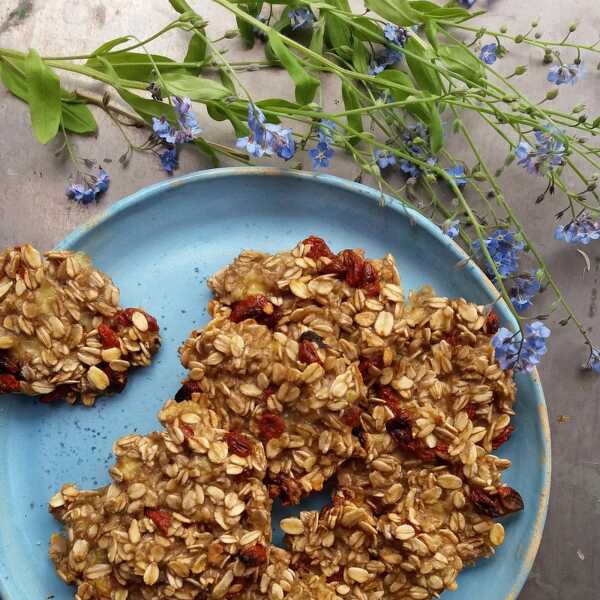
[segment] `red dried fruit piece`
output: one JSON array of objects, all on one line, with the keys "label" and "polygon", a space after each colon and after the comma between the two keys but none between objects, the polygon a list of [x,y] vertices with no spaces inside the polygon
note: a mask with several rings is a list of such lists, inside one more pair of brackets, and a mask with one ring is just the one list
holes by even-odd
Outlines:
[{"label": "red dried fruit piece", "polygon": [[498,330],[500,326],[499,318],[496,312],[492,310],[488,314],[485,321],[484,326],[484,332],[489,335],[495,334]]},{"label": "red dried fruit piece", "polygon": [[270,396],[277,393],[277,389],[279,389],[275,386],[269,385],[263,392],[259,399],[259,402],[266,404]]},{"label": "red dried fruit piece", "polygon": [[185,381],[181,387],[175,395],[174,399],[178,402],[182,402],[191,398],[193,393],[201,393],[201,387],[199,382],[195,381]]},{"label": "red dried fruit piece", "polygon": [[363,258],[352,250],[344,250],[341,254],[342,260],[345,267],[345,281],[352,287],[358,288],[362,286],[364,272],[365,262]]},{"label": "red dried fruit piece", "polygon": [[499,435],[492,439],[492,448],[495,450],[502,446],[506,442],[510,439],[514,431],[514,427],[508,426],[502,430]]},{"label": "red dried fruit piece", "polygon": [[19,382],[14,375],[10,374],[2,374],[0,377],[0,393],[14,393],[20,391],[20,386]]},{"label": "red dried fruit piece", "polygon": [[378,392],[379,396],[385,401],[386,405],[390,408],[394,415],[403,417],[407,417],[406,413],[401,407],[400,400],[393,388],[389,386],[380,386]]},{"label": "red dried fruit piece", "polygon": [[513,488],[509,486],[504,486],[497,488],[497,490],[500,502],[504,510],[504,514],[508,514],[520,511],[524,509],[524,502],[520,494]]},{"label": "red dried fruit piece", "polygon": [[14,375],[18,374],[20,370],[18,363],[13,360],[9,357],[8,353],[4,351],[0,351],[0,373],[6,373]]},{"label": "red dried fruit piece", "polygon": [[43,403],[49,404],[59,400],[65,399],[72,390],[67,384],[62,386],[58,386],[54,391],[39,397],[39,401]]},{"label": "red dried fruit piece", "polygon": [[365,262],[363,271],[363,275],[361,287],[363,288],[367,296],[378,296],[381,288],[380,283],[379,274],[370,262]]},{"label": "red dried fruit piece", "polygon": [[255,567],[267,563],[267,552],[265,547],[262,544],[258,543],[250,547],[242,549],[239,555],[241,561],[248,567]]},{"label": "red dried fruit piece", "polygon": [[394,417],[386,422],[386,430],[397,443],[403,448],[413,440],[412,435],[412,428],[408,416],[405,414]]},{"label": "red dried fruit piece", "polygon": [[223,560],[225,548],[223,544],[215,541],[210,544],[208,549],[207,556],[207,560],[209,565],[214,566],[220,566]]},{"label": "red dried fruit piece", "polygon": [[254,319],[255,321],[268,327],[274,329],[281,316],[281,309],[270,302],[267,297],[261,294],[250,295],[232,305],[231,310],[230,318],[233,322],[238,323],[247,319]]},{"label": "red dried fruit piece", "polygon": [[229,451],[241,457],[246,457],[250,455],[252,451],[252,442],[247,436],[239,432],[231,431],[226,434],[225,438],[228,445]]},{"label": "red dried fruit piece", "polygon": [[300,342],[298,350],[298,360],[303,363],[308,364],[315,363],[321,363],[321,361],[318,354],[314,343],[308,340],[304,340]]},{"label": "red dried fruit piece", "polygon": [[357,406],[351,406],[344,411],[341,417],[342,422],[348,426],[354,428],[360,424],[360,418],[363,411]]},{"label": "red dried fruit piece", "polygon": [[414,438],[406,444],[403,448],[415,454],[417,457],[426,462],[430,462],[435,461],[437,457],[436,450],[428,447],[422,439]]},{"label": "red dried fruit piece", "polygon": [[448,453],[449,448],[448,444],[441,442],[438,441],[434,450],[437,455],[442,457],[445,458],[449,458]]},{"label": "red dried fruit piece", "polygon": [[359,444],[360,442],[361,447],[365,448],[367,441],[366,434],[363,428],[358,426],[352,429],[352,435],[358,438]]},{"label": "red dried fruit piece", "polygon": [[315,332],[311,330],[307,330],[300,335],[299,342],[308,341],[313,342],[320,348],[327,348],[327,344],[324,341],[322,337]]},{"label": "red dried fruit piece", "polygon": [[465,411],[469,417],[471,421],[474,421],[476,417],[477,408],[474,404],[470,404],[465,407]]},{"label": "red dried fruit piece", "polygon": [[444,336],[444,340],[451,346],[454,347],[460,344],[459,334],[454,332]]},{"label": "red dried fruit piece", "polygon": [[162,533],[166,535],[171,524],[172,520],[172,516],[170,512],[162,510],[148,509],[148,507],[145,511],[145,515],[153,521],[156,526]]},{"label": "red dried fruit piece", "polygon": [[126,371],[115,371],[107,365],[101,367],[104,372],[108,376],[110,383],[109,391],[116,393],[121,393],[126,386],[128,381],[128,375]]},{"label": "red dried fruit piece", "polygon": [[322,238],[312,235],[302,241],[305,246],[310,246],[309,250],[306,255],[313,260],[317,260],[322,257],[327,257],[333,259],[335,256],[327,244]]},{"label": "red dried fruit piece", "polygon": [[194,436],[194,431],[192,427],[190,425],[186,424],[180,424],[180,426],[179,426],[183,433],[186,438],[189,438]]},{"label": "red dried fruit piece", "polygon": [[267,477],[265,482],[271,499],[279,498],[283,506],[286,506],[298,504],[302,495],[302,493],[297,483],[292,478],[279,474],[273,478]]},{"label": "red dried fruit piece", "polygon": [[497,518],[503,515],[503,510],[498,497],[494,497],[489,494],[480,488],[473,488],[469,497],[475,508],[479,512],[492,518]]},{"label": "red dried fruit piece", "polygon": [[148,331],[155,332],[159,331],[159,327],[156,319],[144,311],[138,308],[127,308],[120,311],[116,314],[114,318],[114,322],[118,325],[123,327],[128,326],[132,324],[132,316],[134,312],[139,312],[145,315],[148,324]]},{"label": "red dried fruit piece", "polygon": [[280,437],[285,430],[285,422],[281,416],[271,412],[264,412],[259,419],[258,424],[259,430],[262,438],[268,440]]},{"label": "red dried fruit piece", "polygon": [[103,348],[119,348],[120,346],[119,339],[115,331],[107,325],[102,322],[97,328],[99,337],[102,344]]}]

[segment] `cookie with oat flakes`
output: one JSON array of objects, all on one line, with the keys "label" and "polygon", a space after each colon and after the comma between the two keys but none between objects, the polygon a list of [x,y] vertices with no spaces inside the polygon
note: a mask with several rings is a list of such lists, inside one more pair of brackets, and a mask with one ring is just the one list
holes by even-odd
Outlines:
[{"label": "cookie with oat flakes", "polygon": [[111,484],[98,490],[82,491],[72,484],[65,485],[50,501],[50,511],[65,528],[65,535],[53,534],[49,552],[59,575],[66,583],[76,585],[78,597],[82,600],[140,598],[178,598],[185,599],[224,598],[239,580],[248,586],[257,581],[267,564],[271,541],[270,501],[266,488],[262,483],[266,462],[262,444],[245,434],[242,449],[229,443],[230,432],[221,428],[218,417],[199,396],[192,402],[167,402],[159,414],[164,430],[146,435],[130,435],[120,439],[112,446],[118,460],[110,470]]},{"label": "cookie with oat flakes", "polygon": [[41,402],[50,402],[63,398],[72,403],[81,400],[84,405],[92,406],[98,396],[120,393],[127,383],[128,370],[134,366],[148,366],[160,345],[159,328],[156,319],[140,308],[122,309],[119,305],[119,290],[108,276],[97,269],[85,254],[66,251],[52,251],[42,255],[30,245],[11,247],[0,253],[0,393],[18,393],[40,397]]}]

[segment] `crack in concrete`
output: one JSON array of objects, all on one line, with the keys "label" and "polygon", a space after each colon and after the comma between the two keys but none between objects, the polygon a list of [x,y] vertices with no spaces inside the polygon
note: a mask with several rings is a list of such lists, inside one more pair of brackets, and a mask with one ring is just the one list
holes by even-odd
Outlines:
[{"label": "crack in concrete", "polygon": [[17,26],[28,18],[32,14],[34,6],[34,0],[19,0],[18,4],[8,15],[0,25],[0,34],[7,31],[13,27]]}]

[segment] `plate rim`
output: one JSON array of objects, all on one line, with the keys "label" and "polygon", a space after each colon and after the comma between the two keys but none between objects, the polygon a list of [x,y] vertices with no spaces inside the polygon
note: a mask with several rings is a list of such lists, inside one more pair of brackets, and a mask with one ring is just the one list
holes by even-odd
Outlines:
[{"label": "plate rim", "polygon": [[[149,185],[121,199],[70,232],[55,247],[59,250],[74,249],[91,230],[119,216],[123,212],[132,208],[165,191],[198,181],[252,176],[285,177],[296,179],[311,179],[325,185],[356,193],[370,200],[383,201],[387,207],[409,218],[417,225],[424,229],[460,260],[469,259],[468,254],[429,219],[403,202],[366,185],[329,174],[270,167],[225,167],[194,172]],[[540,545],[548,510],[551,479],[551,439],[547,406],[538,371],[534,368],[530,375],[540,425],[544,463],[542,467],[542,485],[537,505],[535,520],[531,537],[510,592],[506,595],[505,600],[515,600],[528,578]],[[491,292],[497,294],[495,287],[484,272],[471,260],[468,267],[480,282]],[[501,299],[497,304],[503,318],[514,325],[515,321],[505,302]],[[0,597],[9,593],[4,583],[0,579]]]}]

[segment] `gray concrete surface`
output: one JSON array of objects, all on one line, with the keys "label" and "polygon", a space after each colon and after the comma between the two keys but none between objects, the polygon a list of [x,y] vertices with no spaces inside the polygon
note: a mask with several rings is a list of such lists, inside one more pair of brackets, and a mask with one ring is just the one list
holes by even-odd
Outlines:
[{"label": "gray concrete surface", "polygon": [[[549,352],[540,369],[548,401],[553,434],[553,481],[549,515],[541,549],[521,600],[590,600],[600,597],[600,380],[577,370],[586,354],[573,328],[558,328],[555,318]],[[164,177],[154,157],[137,155],[125,170],[116,163],[125,146],[116,130],[98,110],[96,114],[101,127],[97,137],[75,141],[80,155],[104,162],[113,177],[111,189],[98,206],[79,207],[65,199],[64,190],[73,170],[69,163],[53,154],[58,145],[39,146],[32,137],[27,109],[0,86],[0,247],[26,241],[47,250],[73,228],[118,199]],[[36,47],[46,55],[88,52],[104,41],[127,33],[142,37],[162,27],[173,15],[167,0],[85,0],[77,2],[62,0],[0,0],[0,46],[20,48]],[[553,240],[553,213],[563,205],[554,198],[537,207],[533,202],[544,184],[513,167],[502,179],[508,198],[525,221],[570,301],[600,343],[600,329],[597,325],[598,293],[600,286],[600,241],[587,248],[591,261],[591,271],[585,274],[583,258],[573,249]],[[516,32],[524,32],[533,18],[541,17],[541,30],[556,39],[562,36],[570,21],[579,22],[579,37],[593,42],[600,31],[600,6],[597,0],[533,0],[478,0],[490,10],[487,21],[497,26],[503,22]],[[588,76],[574,88],[562,89],[558,103],[565,108],[584,101],[590,115],[600,115],[600,75],[596,73],[596,61],[588,60]],[[520,81],[532,98],[540,98],[547,88],[538,54],[533,58],[525,47],[516,47],[505,64],[506,73],[516,62],[528,65],[531,72]],[[289,94],[288,78],[258,71],[245,79],[252,92],[272,96]],[[233,27],[233,20],[208,0],[192,2],[209,21],[213,37]],[[185,42],[182,34],[174,34],[152,46],[154,50],[182,55]],[[232,132],[203,118],[202,124],[209,139],[231,143]],[[207,161],[191,152],[183,153],[179,174],[208,167]],[[478,136],[486,154],[498,165],[497,143],[493,136]],[[334,173],[351,178],[357,173],[349,162],[338,161]],[[231,56],[248,56],[234,40]],[[9,14],[18,6],[32,9],[10,19]],[[325,86],[327,101],[335,100],[336,90]],[[571,418],[566,422],[558,422],[560,414]],[[476,132],[482,132],[478,123],[472,119]]]}]

